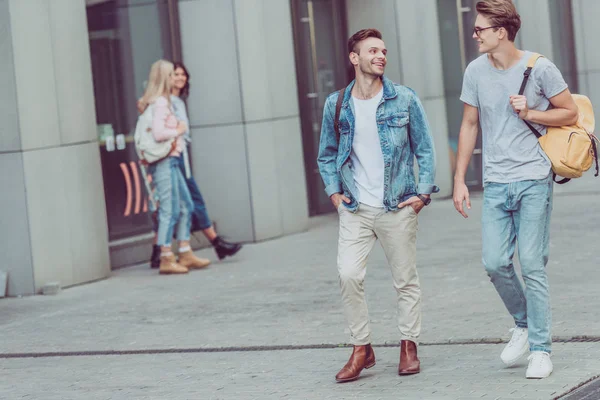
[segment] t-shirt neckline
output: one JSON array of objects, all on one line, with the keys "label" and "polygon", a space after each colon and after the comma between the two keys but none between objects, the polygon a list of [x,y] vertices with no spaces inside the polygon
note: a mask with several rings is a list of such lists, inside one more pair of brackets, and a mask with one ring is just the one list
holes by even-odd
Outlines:
[{"label": "t-shirt neckline", "polygon": [[493,66],[490,59],[489,58],[488,54],[485,55],[485,60],[488,67],[493,71],[500,74],[505,74],[509,73],[513,71],[522,65],[528,58],[528,52],[527,50],[523,50],[523,55],[519,61],[509,68],[505,70],[502,70],[497,68]]}]

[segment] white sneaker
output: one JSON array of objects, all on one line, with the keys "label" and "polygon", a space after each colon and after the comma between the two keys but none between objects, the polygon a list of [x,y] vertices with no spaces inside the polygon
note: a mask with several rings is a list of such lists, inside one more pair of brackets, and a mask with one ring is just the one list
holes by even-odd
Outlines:
[{"label": "white sneaker", "polygon": [[529,364],[526,373],[526,378],[533,379],[540,379],[548,377],[552,373],[553,369],[553,365],[550,359],[550,354],[546,352],[542,351],[533,351],[529,357],[528,356]]},{"label": "white sneaker", "polygon": [[515,327],[509,331],[513,333],[511,339],[504,349],[501,355],[502,360],[508,367],[514,364],[522,357],[527,353],[529,348],[528,335],[528,329],[526,328]]}]

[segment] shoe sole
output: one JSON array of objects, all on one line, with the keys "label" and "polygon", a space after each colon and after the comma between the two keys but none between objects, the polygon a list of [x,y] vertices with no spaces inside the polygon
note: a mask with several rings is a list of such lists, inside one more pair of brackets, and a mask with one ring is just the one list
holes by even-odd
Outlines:
[{"label": "shoe sole", "polygon": [[205,265],[200,267],[193,267],[195,266],[186,267],[190,270],[198,270],[207,268],[210,264]]},{"label": "shoe sole", "polygon": [[188,272],[189,271],[183,272],[173,272],[159,271],[159,274],[164,275],[168,275],[175,274],[173,275],[182,274],[187,274]]},{"label": "shoe sole", "polygon": [[420,368],[419,370],[412,372],[398,372],[398,375],[403,376],[408,375],[412,375],[420,373]]},{"label": "shoe sole", "polygon": [[552,373],[551,371],[548,375],[544,376],[528,376],[526,373],[526,379],[543,379],[549,377]]},{"label": "shoe sole", "polygon": [[217,257],[218,255],[219,260],[223,260],[224,258],[233,256],[239,252],[243,247],[244,246],[239,246],[241,247],[234,252],[230,254],[223,254],[223,255],[217,252]]},{"label": "shoe sole", "polygon": [[[360,371],[359,374],[353,377],[344,379],[337,379],[336,377],[336,382],[341,383],[349,382],[352,381],[357,380],[360,376]],[[369,369],[376,365],[376,361],[368,366],[365,366],[364,369]]]}]

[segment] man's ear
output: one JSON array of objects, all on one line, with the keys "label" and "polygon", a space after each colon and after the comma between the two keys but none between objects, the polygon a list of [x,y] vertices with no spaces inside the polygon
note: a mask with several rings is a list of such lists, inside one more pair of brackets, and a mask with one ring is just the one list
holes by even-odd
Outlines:
[{"label": "man's ear", "polygon": [[500,40],[503,39],[508,36],[508,34],[507,30],[503,27],[502,27],[500,28],[499,29],[499,38]]},{"label": "man's ear", "polygon": [[354,65],[358,65],[359,61],[358,53],[352,52],[350,53],[349,54],[349,58],[350,62]]}]

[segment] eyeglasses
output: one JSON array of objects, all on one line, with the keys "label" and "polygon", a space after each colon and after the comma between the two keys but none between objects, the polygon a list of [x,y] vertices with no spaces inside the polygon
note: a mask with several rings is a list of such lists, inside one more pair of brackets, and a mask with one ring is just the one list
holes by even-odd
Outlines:
[{"label": "eyeglasses", "polygon": [[502,26],[490,26],[488,27],[481,28],[479,27],[474,27],[473,29],[473,33],[478,37],[480,37],[481,32],[488,29],[497,28],[502,28]]}]

